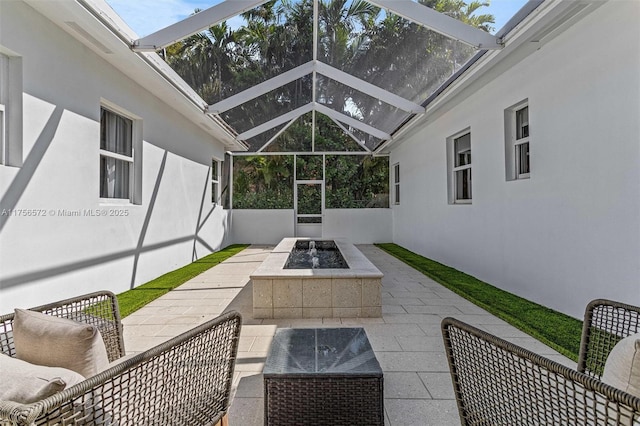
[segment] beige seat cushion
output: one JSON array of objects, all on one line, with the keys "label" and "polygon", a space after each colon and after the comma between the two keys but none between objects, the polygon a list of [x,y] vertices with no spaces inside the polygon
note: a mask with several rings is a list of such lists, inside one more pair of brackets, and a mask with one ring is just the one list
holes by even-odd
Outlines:
[{"label": "beige seat cushion", "polygon": [[63,368],[43,366],[32,364],[22,360],[14,358],[4,354],[0,354],[0,370],[2,373],[2,384],[0,387],[0,400],[12,401],[26,404],[39,401],[78,383],[86,379],[82,376],[74,371]]},{"label": "beige seat cushion", "polygon": [[618,342],[614,347],[607,358],[602,377],[603,382],[615,387],[635,396],[640,397],[640,333],[626,337]]},{"label": "beige seat cushion", "polygon": [[107,368],[109,364],[107,352],[99,330],[94,326],[87,324],[23,309],[16,309],[13,328],[16,357],[30,363],[54,367],[60,367],[72,370],[87,378],[92,376]]}]

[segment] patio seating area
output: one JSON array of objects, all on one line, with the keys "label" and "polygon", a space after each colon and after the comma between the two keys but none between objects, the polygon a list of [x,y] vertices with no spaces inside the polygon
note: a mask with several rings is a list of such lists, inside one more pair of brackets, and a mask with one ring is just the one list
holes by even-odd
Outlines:
[{"label": "patio seating area", "polygon": [[[114,426],[172,425],[263,426],[288,418],[295,425],[332,426],[501,424],[640,425],[640,243],[640,166],[640,96],[640,0],[202,0],[13,0],[0,0],[0,308],[0,343],[4,378],[0,400],[0,426],[76,424]],[[68,328],[90,335],[90,345],[71,350]],[[342,261],[325,266],[324,249],[337,252]],[[576,356],[581,319],[585,318],[580,353]],[[309,264],[290,263],[301,252]],[[85,354],[91,363],[75,365]],[[552,348],[510,324],[532,333]]]},{"label": "patio seating area", "polygon": [[273,247],[254,245],[204,273],[124,319],[125,346],[129,352],[140,352],[183,332],[228,310],[237,310],[244,316],[235,371],[229,420],[231,426],[262,426],[264,413],[262,369],[273,337],[278,328],[295,327],[364,327],[384,374],[384,398],[385,424],[390,426],[413,425],[460,425],[459,419],[440,327],[443,318],[451,316],[575,369],[576,364],[548,347],[441,286],[417,271],[372,245],[357,246],[384,275],[382,292],[383,298],[383,318],[267,319],[252,319],[252,291],[249,276],[267,256]]}]

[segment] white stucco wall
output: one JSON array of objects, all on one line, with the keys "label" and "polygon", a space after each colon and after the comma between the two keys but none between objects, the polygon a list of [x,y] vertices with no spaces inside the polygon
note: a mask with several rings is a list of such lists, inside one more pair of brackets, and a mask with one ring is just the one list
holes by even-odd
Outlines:
[{"label": "white stucco wall", "polygon": [[[223,158],[225,148],[163,101],[144,89],[83,45],[22,2],[3,2],[0,23],[0,44],[23,57],[23,141],[24,163],[22,167],[0,166],[0,198],[5,214],[0,217],[0,313],[18,306],[31,306],[100,289],[121,292],[190,262],[228,244],[226,211],[211,203],[210,162],[212,157]],[[140,205],[101,205],[99,198],[99,133],[100,107],[102,98],[142,118],[142,201]],[[126,216],[63,216],[58,212],[84,209],[118,213]],[[25,209],[34,209],[47,217],[16,216]],[[5,209],[14,209],[14,215],[8,215]]]},{"label": "white stucco wall", "polygon": [[325,214],[323,228],[323,238],[345,238],[354,244],[367,244],[391,242],[393,238],[391,216],[392,212],[391,209],[331,209],[325,210]]},{"label": "white stucco wall", "polygon": [[275,209],[271,210],[261,209],[235,209],[230,214],[230,220],[233,242],[239,244],[245,244],[250,243],[264,245],[276,245],[281,240],[286,237],[290,237],[294,235],[294,211],[287,209]]},{"label": "white stucco wall", "polygon": [[[327,209],[324,213],[324,221],[322,227],[322,238],[345,238],[355,244],[369,244],[383,242],[388,242],[392,241],[391,222],[391,209]],[[295,236],[294,221],[294,210],[233,210],[231,216],[232,234],[234,243],[248,243],[274,245],[280,242],[283,238]]]},{"label": "white stucco wall", "polygon": [[[640,1],[613,1],[604,5],[466,99],[393,149],[390,164],[401,163],[401,205],[393,207],[394,242],[416,252],[466,272],[516,294],[579,318],[589,300],[600,296],[640,305],[640,47]],[[504,110],[525,99],[529,99],[531,178],[517,181],[505,181]],[[469,205],[449,205],[447,197],[446,139],[469,126],[471,130],[473,203]]]}]

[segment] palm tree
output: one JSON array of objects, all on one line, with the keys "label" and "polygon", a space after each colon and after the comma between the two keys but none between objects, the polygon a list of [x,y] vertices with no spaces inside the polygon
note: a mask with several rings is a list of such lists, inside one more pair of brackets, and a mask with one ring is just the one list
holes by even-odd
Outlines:
[{"label": "palm tree", "polygon": [[[474,54],[475,49],[392,14],[385,14],[384,19],[379,20],[376,25],[368,27],[366,34],[368,41],[364,50],[355,59],[351,73],[369,82],[415,102],[420,102],[424,100]],[[488,2],[473,1],[468,4],[461,0],[420,0],[420,3],[461,21],[488,31],[493,20],[493,16],[486,14],[477,14],[480,8],[488,5]],[[362,115],[369,118],[369,123],[377,123],[380,128],[393,130],[406,115],[365,95],[355,93],[353,97]]]},{"label": "palm tree", "polygon": [[232,74],[231,69],[235,34],[225,22],[209,28],[205,31],[191,36],[167,48],[167,61],[200,95],[207,103],[214,103],[224,98],[224,92],[228,90]]},{"label": "palm tree", "polygon": [[[346,72],[351,72],[355,57],[361,53],[368,38],[362,36],[361,28],[374,22],[379,13],[380,9],[362,0],[356,0],[350,3],[346,0],[331,0],[327,2],[321,1],[319,6],[319,59]],[[321,98],[339,112],[348,113],[345,107],[352,94],[353,90],[346,86],[333,83],[328,80],[324,80],[321,84]]]}]

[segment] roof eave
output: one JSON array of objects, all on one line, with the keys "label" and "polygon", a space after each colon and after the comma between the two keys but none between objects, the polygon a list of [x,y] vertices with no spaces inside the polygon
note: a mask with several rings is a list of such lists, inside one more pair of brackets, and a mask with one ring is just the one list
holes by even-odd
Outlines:
[{"label": "roof eave", "polygon": [[156,52],[132,52],[131,43],[139,37],[117,14],[104,0],[84,0],[49,2],[44,2],[37,0],[22,0],[69,34],[151,93],[161,98],[172,99],[167,104],[228,149],[243,151],[249,149],[245,143],[236,139],[236,134],[218,118],[205,114],[206,102],[179,76],[170,67]]},{"label": "roof eave", "polygon": [[[495,78],[537,50],[543,45],[565,30],[577,21],[603,4],[604,0],[578,0],[574,1],[552,0],[530,0],[497,34],[501,39],[505,48],[501,50],[481,50],[475,55],[457,72],[437,89],[424,103],[426,110],[424,114],[414,115],[393,133],[391,138],[375,148],[374,154],[389,153],[392,147],[401,143],[416,132],[422,125],[433,120],[441,113],[449,109],[466,98],[469,93],[482,87],[488,79]],[[465,96],[459,96],[464,92]]]}]

